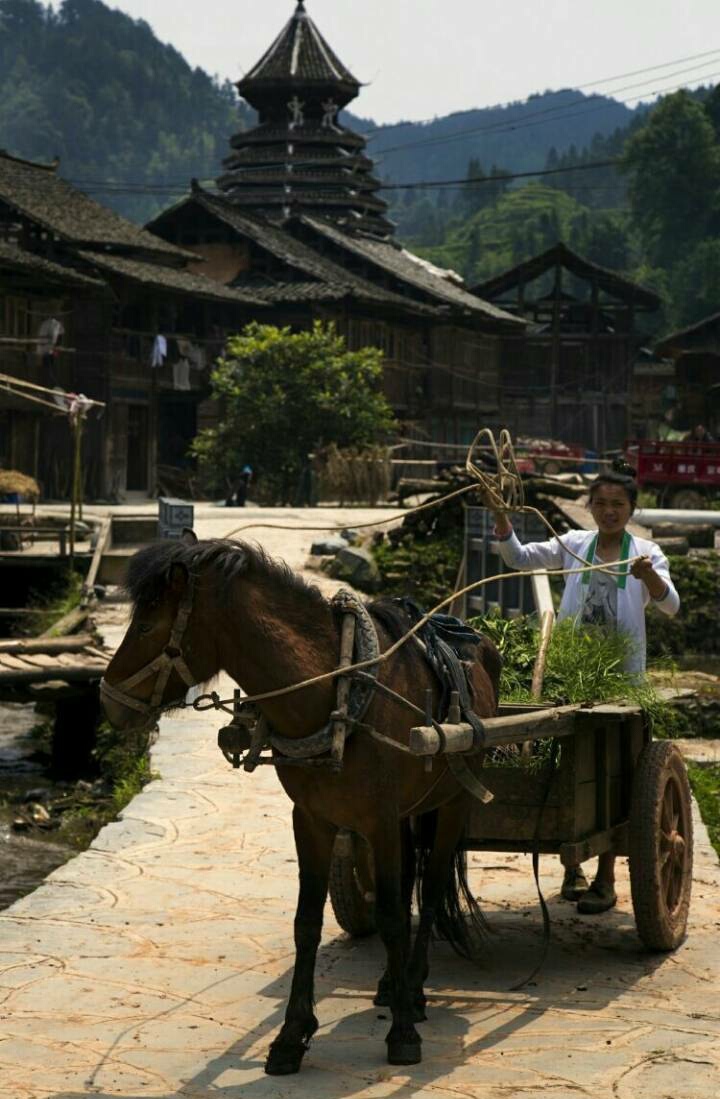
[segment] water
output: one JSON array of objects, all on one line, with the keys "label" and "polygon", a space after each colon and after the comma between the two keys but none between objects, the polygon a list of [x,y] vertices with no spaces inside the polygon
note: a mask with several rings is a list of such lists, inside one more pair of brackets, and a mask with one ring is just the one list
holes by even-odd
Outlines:
[{"label": "water", "polygon": [[52,870],[66,861],[71,853],[69,849],[31,836],[20,835],[12,831],[11,824],[19,808],[15,800],[33,789],[50,789],[41,759],[36,758],[37,746],[31,732],[38,720],[32,706],[4,702],[0,707],[0,804],[7,803],[5,808],[0,807],[0,910],[38,886]]}]

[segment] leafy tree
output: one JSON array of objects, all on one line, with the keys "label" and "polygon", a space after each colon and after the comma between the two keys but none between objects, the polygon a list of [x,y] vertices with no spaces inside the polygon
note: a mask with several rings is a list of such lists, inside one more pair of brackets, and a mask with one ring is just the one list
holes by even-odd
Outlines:
[{"label": "leafy tree", "polygon": [[223,490],[234,484],[246,462],[262,477],[263,496],[285,504],[302,498],[301,482],[309,468],[308,455],[333,442],[339,447],[364,446],[382,441],[394,426],[392,411],[381,391],[382,353],[373,347],[350,352],[333,326],[315,322],[311,330],[298,332],[254,322],[228,341],[226,352],[212,376],[213,394],[224,410],[219,427],[202,431],[193,442],[193,451],[213,487]]},{"label": "leafy tree", "polygon": [[709,231],[720,185],[720,150],[711,121],[703,106],[684,90],[664,98],[651,114],[647,125],[632,136],[626,144],[623,167],[630,177],[630,202],[633,216],[651,261],[670,266],[681,252],[698,243]]},{"label": "leafy tree", "polygon": [[689,254],[682,257],[672,270],[670,277],[673,321],[685,326],[717,312],[720,306],[720,239],[706,239],[699,244]]}]

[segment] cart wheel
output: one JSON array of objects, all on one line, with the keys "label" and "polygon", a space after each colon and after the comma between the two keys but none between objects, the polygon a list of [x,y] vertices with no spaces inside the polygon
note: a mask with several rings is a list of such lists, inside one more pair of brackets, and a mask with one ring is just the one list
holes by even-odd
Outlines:
[{"label": "cart wheel", "polygon": [[707,506],[707,499],[704,494],[696,490],[689,488],[681,488],[674,492],[670,498],[670,507],[681,510],[704,510]]},{"label": "cart wheel", "polygon": [[684,761],[675,746],[665,740],[646,744],[638,760],[634,779],[630,819],[629,858],[632,899],[638,933],[644,944],[651,950],[666,951],[675,949],[685,938],[692,884],[693,836],[691,809],[691,793]]},{"label": "cart wheel", "polygon": [[349,831],[341,831],[337,837],[330,870],[329,893],[334,914],[341,928],[354,937],[368,936],[376,932],[375,911],[374,876],[371,850],[363,838]]}]

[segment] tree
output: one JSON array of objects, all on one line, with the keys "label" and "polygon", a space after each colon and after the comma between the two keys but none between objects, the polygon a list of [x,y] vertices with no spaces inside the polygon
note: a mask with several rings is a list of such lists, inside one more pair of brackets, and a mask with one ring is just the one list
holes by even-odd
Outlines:
[{"label": "tree", "polygon": [[702,104],[696,101],[684,90],[663,99],[651,114],[648,123],[627,141],[622,168],[630,177],[629,195],[632,212],[650,260],[669,267],[679,255],[696,245],[708,232],[720,187],[720,149],[711,120]]},{"label": "tree", "polygon": [[242,468],[248,463],[262,479],[264,496],[283,503],[293,502],[300,497],[299,486],[309,467],[308,455],[333,442],[339,447],[366,446],[382,441],[394,427],[392,411],[381,391],[383,355],[376,347],[350,351],[333,326],[316,321],[311,330],[298,332],[254,322],[228,341],[225,355],[212,375],[213,394],[223,408],[220,426],[200,432],[192,448],[212,487],[225,491],[238,480]]},{"label": "tree", "polygon": [[677,263],[673,269],[670,278],[673,309],[673,321],[678,325],[691,324],[717,312],[720,302],[720,240],[710,239],[703,241],[691,252]]}]

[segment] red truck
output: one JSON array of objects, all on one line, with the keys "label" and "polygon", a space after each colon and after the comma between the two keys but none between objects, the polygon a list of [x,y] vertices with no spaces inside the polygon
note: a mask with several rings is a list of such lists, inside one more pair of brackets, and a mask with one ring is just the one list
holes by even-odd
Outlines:
[{"label": "red truck", "polygon": [[703,443],[686,440],[680,441],[643,440],[626,442],[626,459],[637,471],[637,481],[641,488],[652,489],[658,493],[658,504],[673,508],[691,510],[706,508],[709,500],[717,500],[720,495],[720,443]]}]

